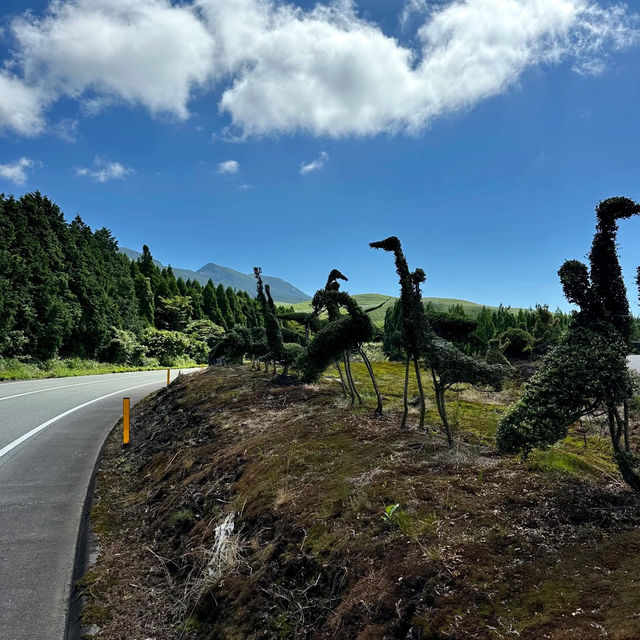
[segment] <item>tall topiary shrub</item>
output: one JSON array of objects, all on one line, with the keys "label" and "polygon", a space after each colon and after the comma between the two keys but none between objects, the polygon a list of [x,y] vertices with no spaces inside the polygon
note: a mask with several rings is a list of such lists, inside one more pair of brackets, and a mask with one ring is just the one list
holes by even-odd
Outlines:
[{"label": "tall topiary shrub", "polygon": [[370,243],[371,248],[377,248],[394,253],[396,269],[399,277],[400,287],[400,297],[402,324],[402,345],[406,355],[405,374],[403,397],[404,410],[401,424],[405,427],[408,413],[408,384],[410,363],[413,362],[420,398],[420,427],[424,426],[426,407],[423,387],[420,373],[419,358],[424,351],[425,345],[433,340],[433,332],[427,320],[422,302],[421,283],[425,281],[424,271],[420,269],[410,272],[398,238],[393,235],[385,240]]},{"label": "tall topiary shrub", "polygon": [[[382,415],[382,400],[371,364],[362,347],[363,343],[370,341],[373,334],[373,325],[367,313],[345,292],[340,291],[335,287],[318,290],[312,301],[314,312],[319,314],[323,309],[327,310],[333,320],[321,329],[315,336],[299,359],[299,368],[303,382],[312,382],[318,379],[325,369],[346,353],[355,350],[359,352],[369,373],[377,398],[377,404],[375,415]],[[346,371],[347,380],[355,387],[348,367]],[[341,307],[346,310],[347,314],[340,314]]]},{"label": "tall topiary shrub", "polygon": [[371,247],[393,252],[395,256],[396,269],[400,280],[401,293],[400,297],[402,346],[406,354],[405,376],[403,397],[404,405],[402,425],[406,424],[408,409],[408,400],[407,396],[410,362],[413,361],[420,395],[421,412],[420,417],[420,426],[424,427],[425,411],[425,403],[420,371],[421,358],[431,370],[438,412],[443,424],[449,446],[453,446],[453,436],[447,416],[445,397],[446,391],[455,384],[465,382],[474,385],[488,385],[499,389],[510,368],[502,363],[489,363],[480,361],[467,355],[448,341],[436,336],[428,320],[427,313],[422,303],[421,285],[426,279],[422,268],[410,273],[399,239],[393,236],[380,242],[370,243]]},{"label": "tall topiary shrub", "polygon": [[501,421],[497,435],[498,450],[505,453],[528,452],[534,448],[549,446],[566,436],[570,425],[582,417],[601,410],[606,417],[614,455],[624,480],[636,491],[640,491],[640,478],[629,442],[629,418],[628,401],[633,392],[633,383],[627,366],[632,320],[616,246],[618,221],[640,213],[640,205],[626,198],[615,197],[602,201],[596,208],[597,224],[590,254],[590,270],[581,262],[574,260],[565,262],[558,272],[568,301],[578,306],[580,310],[574,313],[570,326],[556,347],[545,356],[539,370],[526,387],[523,396]]}]

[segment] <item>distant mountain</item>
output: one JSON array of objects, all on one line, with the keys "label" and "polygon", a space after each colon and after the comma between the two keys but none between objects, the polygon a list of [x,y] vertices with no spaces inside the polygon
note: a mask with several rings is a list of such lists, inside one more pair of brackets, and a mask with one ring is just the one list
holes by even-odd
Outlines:
[{"label": "distant mountain", "polygon": [[[172,266],[176,278],[181,277],[185,280],[189,279],[196,280],[204,286],[210,278],[217,285],[221,282],[225,287],[229,286],[237,290],[247,291],[253,298],[256,292],[256,282],[253,274],[244,274],[233,269],[212,263],[208,263],[196,271],[179,268]],[[290,304],[307,301],[311,299],[309,295],[298,289],[288,282],[280,278],[272,276],[263,276],[263,281],[270,285],[272,295],[275,301]],[[120,247],[121,253],[134,260],[141,256],[140,252],[124,247]],[[158,260],[153,261],[161,268],[165,267]]]}]

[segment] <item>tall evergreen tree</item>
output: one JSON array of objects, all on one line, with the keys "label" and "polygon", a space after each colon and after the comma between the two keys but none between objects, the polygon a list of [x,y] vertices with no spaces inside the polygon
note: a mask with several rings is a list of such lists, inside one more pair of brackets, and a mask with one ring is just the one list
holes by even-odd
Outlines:
[{"label": "tall evergreen tree", "polygon": [[232,328],[234,324],[233,314],[230,308],[227,294],[223,284],[221,282],[216,288],[216,295],[217,303],[222,319],[222,326],[228,329]]},{"label": "tall evergreen tree", "polygon": [[218,306],[216,291],[215,287],[211,279],[209,279],[203,290],[202,296],[203,314],[213,322],[218,325],[224,327],[225,325],[224,319]]}]

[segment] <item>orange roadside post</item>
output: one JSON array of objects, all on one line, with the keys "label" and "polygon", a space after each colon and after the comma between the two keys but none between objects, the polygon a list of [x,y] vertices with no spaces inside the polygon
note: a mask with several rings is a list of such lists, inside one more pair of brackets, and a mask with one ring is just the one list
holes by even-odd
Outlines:
[{"label": "orange roadside post", "polygon": [[130,397],[123,397],[123,445],[125,446],[129,445],[130,439]]},{"label": "orange roadside post", "polygon": [[170,370],[168,367],[167,372],[167,387],[170,383]]}]

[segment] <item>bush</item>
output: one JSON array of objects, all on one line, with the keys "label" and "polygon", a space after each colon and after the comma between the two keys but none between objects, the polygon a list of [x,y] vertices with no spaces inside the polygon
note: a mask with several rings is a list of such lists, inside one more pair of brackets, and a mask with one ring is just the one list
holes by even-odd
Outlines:
[{"label": "bush", "polygon": [[531,356],[535,341],[532,335],[528,332],[520,328],[510,327],[503,332],[500,337],[501,347],[504,354],[510,357],[519,358],[526,358]]},{"label": "bush", "polygon": [[133,332],[111,327],[112,335],[110,344],[105,354],[107,360],[111,362],[138,366],[146,364],[146,360],[147,350],[138,340]]},{"label": "bush", "polygon": [[149,356],[157,358],[161,366],[186,366],[185,362],[192,360],[199,362],[206,362],[208,348],[206,344],[181,332],[154,329],[149,327],[143,332],[142,343],[146,348]]},{"label": "bush", "polygon": [[224,328],[214,323],[208,319],[201,319],[190,322],[185,329],[185,333],[192,339],[206,344],[210,350],[225,333]]}]

